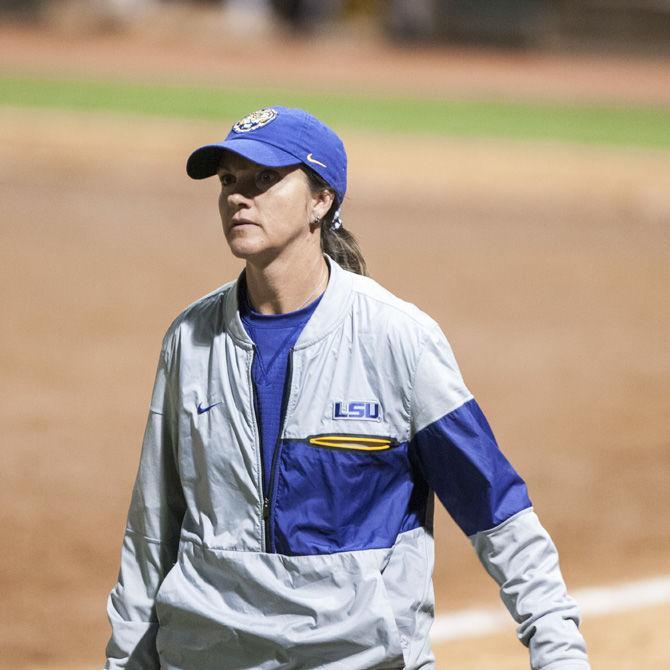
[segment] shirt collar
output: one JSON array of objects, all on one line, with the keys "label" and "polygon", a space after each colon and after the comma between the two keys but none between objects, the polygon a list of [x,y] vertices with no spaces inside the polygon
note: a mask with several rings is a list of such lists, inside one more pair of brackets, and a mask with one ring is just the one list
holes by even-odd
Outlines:
[{"label": "shirt collar", "polygon": [[[307,323],[294,347],[295,351],[311,345],[330,334],[344,318],[353,300],[353,274],[342,269],[329,255],[324,255],[330,269],[329,282],[323,295],[312,316]],[[241,321],[239,305],[239,285],[243,278],[243,272],[224,295],[224,319],[227,332],[242,346],[248,350],[254,346]]]}]

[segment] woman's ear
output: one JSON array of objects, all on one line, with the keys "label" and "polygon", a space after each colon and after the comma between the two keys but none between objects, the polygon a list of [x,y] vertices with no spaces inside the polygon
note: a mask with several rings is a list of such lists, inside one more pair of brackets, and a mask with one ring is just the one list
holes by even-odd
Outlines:
[{"label": "woman's ear", "polygon": [[335,196],[334,192],[330,189],[326,189],[324,188],[315,195],[313,199],[312,216],[312,220],[319,221],[325,217],[334,202]]}]

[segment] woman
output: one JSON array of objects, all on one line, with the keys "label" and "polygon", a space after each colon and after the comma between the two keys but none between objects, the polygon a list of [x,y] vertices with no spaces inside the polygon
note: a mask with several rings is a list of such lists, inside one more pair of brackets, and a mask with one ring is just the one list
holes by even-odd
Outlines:
[{"label": "woman", "polygon": [[534,513],[524,483],[499,450],[484,416],[464,383],[447,341],[435,321],[365,276],[365,264],[352,237],[342,229],[339,208],[346,192],[346,154],[338,136],[307,112],[279,107],[262,109],[237,122],[224,142],[199,148],[188,158],[187,173],[196,180],[217,174],[221,183],[219,207],[225,237],[233,254],[246,262],[241,276],[194,303],[173,322],[164,339],[122,553],[120,576],[107,605],[113,633],[107,649],[107,668],[206,670],[254,668],[410,669],[435,667],[428,634],[433,618],[432,566],[433,490],[470,539],[487,572],[500,584],[503,601],[519,624],[519,639],[529,647],[532,668],[589,668],[575,603],[567,595],[553,544]]}]

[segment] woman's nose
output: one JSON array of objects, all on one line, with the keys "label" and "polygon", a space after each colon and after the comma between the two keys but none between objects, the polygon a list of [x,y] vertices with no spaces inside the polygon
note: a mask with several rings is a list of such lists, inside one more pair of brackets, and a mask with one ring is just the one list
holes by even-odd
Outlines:
[{"label": "woman's nose", "polygon": [[253,198],[255,194],[255,185],[252,180],[238,178],[232,186],[228,194],[228,201],[231,206],[236,206],[238,207],[249,203]]},{"label": "woman's nose", "polygon": [[229,206],[237,209],[244,206],[249,204],[250,198],[244,193],[239,190],[234,190],[228,194],[227,199]]}]

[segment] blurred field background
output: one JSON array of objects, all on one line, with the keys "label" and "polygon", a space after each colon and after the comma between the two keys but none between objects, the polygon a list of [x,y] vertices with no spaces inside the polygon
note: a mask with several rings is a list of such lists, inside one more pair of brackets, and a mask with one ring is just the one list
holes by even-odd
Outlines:
[{"label": "blurred field background", "polygon": [[[240,272],[219,230],[215,183],[188,181],[183,166],[191,149],[224,136],[234,120],[264,105],[303,105],[339,130],[348,148],[351,184],[344,210],[345,223],[359,238],[375,279],[436,317],[451,341],[468,384],[485,410],[504,451],[525,477],[538,513],[559,547],[564,574],[572,590],[670,574],[670,437],[670,57],[670,6],[664,2],[364,2],[212,2],[0,0],[0,281],[3,309],[0,360],[3,381],[1,527],[5,547],[0,565],[0,669],[100,669],[108,632],[104,601],[117,576],[120,545],[160,341],[165,328],[184,306]],[[670,604],[629,611],[583,618],[594,669],[666,669]],[[439,613],[497,604],[497,590],[448,516],[438,512],[436,590]],[[507,632],[435,644],[439,668],[486,670],[528,667],[526,650],[515,640],[512,619]]]}]

